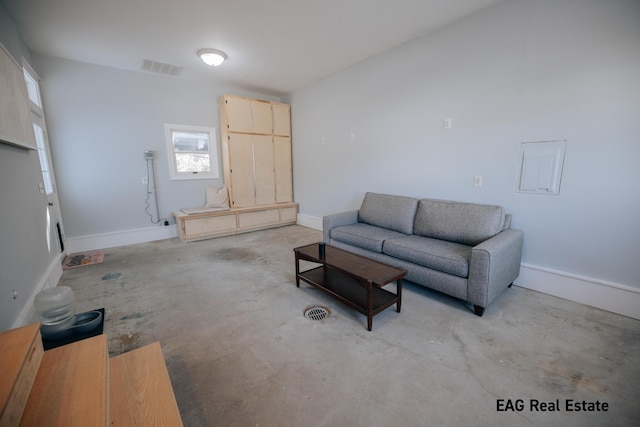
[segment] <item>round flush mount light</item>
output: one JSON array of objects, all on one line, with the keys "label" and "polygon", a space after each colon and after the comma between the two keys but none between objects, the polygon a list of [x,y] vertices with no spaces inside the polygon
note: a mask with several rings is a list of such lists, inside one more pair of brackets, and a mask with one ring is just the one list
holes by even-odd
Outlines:
[{"label": "round flush mount light", "polygon": [[219,66],[226,59],[226,55],[224,52],[214,49],[202,49],[198,51],[198,55],[207,65],[212,66]]}]

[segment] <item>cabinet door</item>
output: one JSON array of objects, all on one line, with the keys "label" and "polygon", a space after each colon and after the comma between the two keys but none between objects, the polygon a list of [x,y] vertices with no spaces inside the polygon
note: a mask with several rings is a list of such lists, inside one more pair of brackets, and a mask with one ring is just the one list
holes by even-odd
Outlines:
[{"label": "cabinet door", "polygon": [[272,129],[271,106],[269,102],[249,99],[240,97],[226,96],[225,101],[227,124],[228,130],[234,132],[253,133],[272,134]]},{"label": "cabinet door", "polygon": [[25,148],[36,150],[37,148],[33,125],[31,118],[29,99],[23,71],[20,65],[16,64],[0,42],[0,142],[5,142]]},{"label": "cabinet door", "polygon": [[273,130],[272,110],[270,102],[257,100],[253,100],[251,103],[251,115],[252,133],[265,134],[272,134]]},{"label": "cabinet door", "polygon": [[273,135],[290,136],[291,134],[290,111],[290,104],[272,103],[273,121]]},{"label": "cabinet door", "polygon": [[252,135],[254,153],[255,175],[255,205],[262,205],[271,204],[275,203],[275,185],[274,162],[274,151],[273,140],[271,136],[261,135]]},{"label": "cabinet door", "polygon": [[274,136],[274,152],[275,174],[276,202],[278,203],[293,202],[292,191],[292,160],[291,139],[288,137]]},{"label": "cabinet door", "polygon": [[231,182],[228,184],[230,193],[231,208],[250,207],[255,205],[254,165],[254,154],[252,136],[243,134],[231,134],[228,139],[230,166],[230,172]]},{"label": "cabinet door", "polygon": [[244,98],[228,96],[225,99],[225,104],[227,124],[229,131],[240,132],[250,132],[252,128],[251,117],[251,100]]}]

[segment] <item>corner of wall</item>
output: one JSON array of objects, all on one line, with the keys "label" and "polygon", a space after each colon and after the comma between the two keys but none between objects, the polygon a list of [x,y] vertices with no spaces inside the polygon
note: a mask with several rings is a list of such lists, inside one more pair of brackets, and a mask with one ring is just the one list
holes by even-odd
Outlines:
[{"label": "corner of wall", "polygon": [[33,305],[35,297],[38,293],[45,289],[56,286],[62,276],[62,260],[65,255],[61,253],[53,259],[47,270],[34,290],[26,302],[13,324],[12,328],[15,328],[27,325],[36,321]]},{"label": "corner of wall", "polygon": [[317,230],[322,231],[323,229],[323,225],[322,218],[301,214],[297,214],[297,224],[303,226]]}]

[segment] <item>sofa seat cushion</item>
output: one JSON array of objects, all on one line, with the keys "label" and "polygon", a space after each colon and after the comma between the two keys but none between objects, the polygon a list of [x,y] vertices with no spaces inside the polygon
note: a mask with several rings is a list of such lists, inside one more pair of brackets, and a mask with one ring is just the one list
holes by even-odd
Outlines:
[{"label": "sofa seat cushion", "polygon": [[466,245],[474,246],[492,237],[502,231],[505,225],[505,213],[503,208],[499,206],[428,199],[422,199],[419,204],[415,219],[413,234],[421,236],[450,241]]},{"label": "sofa seat cushion", "polygon": [[383,251],[387,255],[417,264],[435,270],[464,278],[468,277],[469,267],[469,263],[472,247],[457,243],[437,239],[411,235],[411,236],[389,239],[384,242]]},{"label": "sofa seat cushion", "polygon": [[330,238],[339,242],[355,246],[372,251],[382,253],[383,242],[387,239],[391,239],[406,236],[406,235],[398,232],[362,223],[340,226],[333,228],[330,232]]},{"label": "sofa seat cushion", "polygon": [[413,234],[414,219],[418,205],[418,199],[408,197],[392,195],[380,194],[368,192],[365,196],[359,211],[359,222],[392,230],[405,234]]}]

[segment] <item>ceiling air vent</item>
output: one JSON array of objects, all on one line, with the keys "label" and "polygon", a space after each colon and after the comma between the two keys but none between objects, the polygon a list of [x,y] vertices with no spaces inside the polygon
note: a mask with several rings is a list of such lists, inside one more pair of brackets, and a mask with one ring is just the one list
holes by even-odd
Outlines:
[{"label": "ceiling air vent", "polygon": [[144,58],[142,68],[144,71],[173,76],[178,76],[182,71],[184,67],[145,59]]}]

